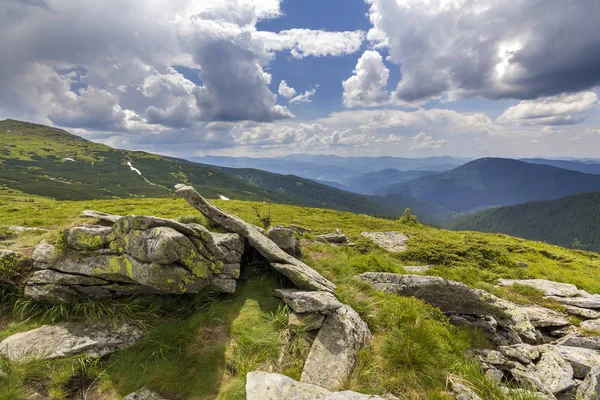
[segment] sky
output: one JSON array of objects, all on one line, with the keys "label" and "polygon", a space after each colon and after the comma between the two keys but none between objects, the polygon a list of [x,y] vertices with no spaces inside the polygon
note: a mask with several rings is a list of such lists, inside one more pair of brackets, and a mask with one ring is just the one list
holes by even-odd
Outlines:
[{"label": "sky", "polygon": [[600,157],[600,0],[298,0],[2,0],[0,6],[0,119],[18,119],[60,127],[80,136],[118,148],[146,151],[185,158],[206,155],[246,156],[257,157],[305,153],[368,156],[422,157],[444,155],[468,157]]}]

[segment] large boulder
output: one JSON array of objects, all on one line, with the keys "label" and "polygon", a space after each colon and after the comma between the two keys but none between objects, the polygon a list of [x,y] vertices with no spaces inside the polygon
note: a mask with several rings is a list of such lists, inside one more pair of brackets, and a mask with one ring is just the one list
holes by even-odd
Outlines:
[{"label": "large boulder", "polygon": [[575,385],[575,381],[573,379],[573,369],[571,365],[556,353],[552,351],[548,351],[543,354],[540,360],[535,367],[534,374],[548,389],[551,392],[555,395],[571,388]]},{"label": "large boulder", "polygon": [[327,317],[315,339],[306,360],[301,377],[301,382],[313,384],[332,390],[339,390],[345,383],[355,367],[359,351],[363,348],[371,336],[368,326],[351,307],[344,305]]},{"label": "large boulder", "polygon": [[593,350],[600,350],[600,336],[591,336],[589,337],[573,335],[570,335],[560,340],[557,344],[564,346],[585,348]]},{"label": "large boulder", "polygon": [[573,368],[573,376],[578,379],[584,379],[594,367],[600,366],[600,351],[583,348],[558,345],[553,347],[558,355],[570,363]]},{"label": "large boulder", "polygon": [[360,279],[370,283],[376,288],[382,291],[408,297],[416,297],[439,308],[446,313],[485,316],[491,316],[498,322],[499,326],[506,328],[509,332],[514,332],[519,337],[507,337],[506,341],[518,343],[520,338],[528,342],[535,342],[539,340],[539,335],[529,320],[527,312],[514,304],[479,289],[473,289],[462,283],[434,276],[404,275],[389,273],[368,272],[360,275]]},{"label": "large boulder", "polygon": [[314,291],[303,291],[292,289],[276,289],[273,293],[276,297],[280,298],[297,313],[316,313],[329,314],[343,306],[331,293]]},{"label": "large boulder", "polygon": [[362,236],[372,240],[376,244],[388,251],[397,253],[405,251],[408,249],[407,242],[409,238],[404,234],[397,232],[362,232],[361,235]]},{"label": "large boulder", "polygon": [[84,354],[90,357],[99,357],[132,346],[144,336],[143,332],[133,326],[125,324],[116,327],[105,324],[97,324],[90,326],[78,323],[63,323],[52,325],[45,325],[39,328],[13,335],[0,342],[0,355],[14,361],[21,361],[31,359],[51,359],[80,354]]},{"label": "large boulder", "polygon": [[568,317],[566,314],[538,306],[524,306],[520,308],[524,310],[532,324],[535,327],[545,328],[550,327],[559,327],[566,326],[570,324]]},{"label": "large boulder", "polygon": [[600,366],[598,366],[593,368],[584,380],[580,386],[577,391],[577,400],[600,400]]},{"label": "large boulder", "polygon": [[171,294],[194,293],[207,287],[220,292],[234,292],[240,273],[240,264],[244,246],[243,240],[236,234],[218,234],[214,236],[203,227],[196,224],[183,224],[172,220],[153,217],[131,215],[122,217],[109,216],[116,221],[112,226],[82,226],[72,228],[64,232],[60,247],[44,241],[35,248],[33,256],[34,266],[38,270],[27,280],[24,291],[25,295],[39,301],[54,303],[70,302],[82,297],[102,298],[135,294]]},{"label": "large boulder", "polygon": [[295,231],[291,228],[284,227],[280,226],[275,226],[270,228],[265,232],[266,236],[274,242],[284,251],[290,255],[298,258],[302,258],[302,249],[299,241],[296,236]]},{"label": "large boulder", "polygon": [[274,373],[270,373],[261,371],[255,371],[247,374],[246,387],[246,400],[353,400],[385,400],[385,398],[379,396],[362,394],[350,391],[337,392],[333,392],[317,385],[302,382],[298,382],[286,376]]}]

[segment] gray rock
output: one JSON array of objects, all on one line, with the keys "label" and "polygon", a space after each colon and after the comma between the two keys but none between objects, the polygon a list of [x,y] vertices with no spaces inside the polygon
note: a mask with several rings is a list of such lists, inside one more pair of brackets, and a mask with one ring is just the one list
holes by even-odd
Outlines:
[{"label": "gray rock", "polygon": [[0,342],[0,355],[6,357],[12,361],[21,361],[29,359],[51,359],[80,354],[84,354],[91,357],[99,357],[132,346],[144,336],[143,332],[132,326],[124,324],[115,328],[106,324],[97,324],[90,326],[77,323],[62,323],[53,325],[45,325],[39,328],[13,335]]},{"label": "gray rock", "polygon": [[571,365],[556,353],[552,351],[548,351],[543,354],[540,360],[535,367],[534,372],[535,376],[539,378],[542,383],[555,395],[569,389],[575,385],[573,379],[573,369]]},{"label": "gray rock", "polygon": [[600,366],[600,351],[576,347],[558,345],[553,348],[557,353],[557,354],[571,364],[573,368],[573,376],[578,379],[584,379],[593,367]]},{"label": "gray rock", "polygon": [[331,293],[314,291],[303,291],[292,289],[276,289],[273,293],[276,297],[280,298],[297,313],[316,313],[329,314],[343,306]]},{"label": "gray rock", "polygon": [[312,230],[308,228],[294,224],[292,224],[288,227],[293,230],[297,233],[297,234],[302,235],[309,233],[309,234],[312,233]]},{"label": "gray rock", "polygon": [[583,337],[574,335],[570,335],[560,340],[557,344],[564,346],[585,348],[593,350],[600,350],[600,337],[596,336],[597,337]]},{"label": "gray rock", "polygon": [[106,222],[110,223],[111,225],[117,222],[121,217],[122,216],[117,215],[113,215],[93,210],[85,210],[82,212],[82,216],[90,218],[95,218],[100,220]]},{"label": "gray rock", "polygon": [[495,368],[490,368],[485,372],[485,376],[498,384],[500,384],[504,378],[504,373],[501,371]]},{"label": "gray rock", "polygon": [[345,234],[341,233],[329,233],[331,234],[327,234],[317,235],[316,238],[329,243],[336,244],[344,244],[349,243],[349,239],[348,238]]},{"label": "gray rock", "polygon": [[570,324],[570,322],[567,315],[559,312],[542,307],[538,306],[522,306],[521,309],[525,311],[529,319],[534,327],[560,327],[565,326]]},{"label": "gray rock", "polygon": [[529,286],[539,290],[543,291],[546,296],[555,296],[566,297],[579,296],[584,292],[579,290],[575,285],[557,282],[541,279],[511,280],[509,279],[499,279],[498,284],[500,286],[511,286],[514,284]]},{"label": "gray rock", "polygon": [[568,314],[577,316],[589,319],[596,319],[600,318],[600,311],[596,311],[588,309],[572,306],[567,305],[566,304],[565,309]]},{"label": "gray rock", "polygon": [[462,283],[434,276],[404,275],[389,273],[381,273],[370,272],[359,275],[360,279],[370,283],[376,288],[385,292],[397,294],[402,296],[419,298],[447,313],[463,314],[485,316],[491,316],[501,325],[516,333],[524,340],[531,342],[539,341],[538,334],[529,320],[527,313],[519,307],[482,290],[470,288]]},{"label": "gray rock", "polygon": [[541,350],[538,346],[534,346],[527,344],[524,343],[507,346],[502,346],[498,347],[498,351],[505,356],[511,358],[515,359],[524,364],[528,364],[533,362],[539,358],[541,354]]},{"label": "gray rock", "polygon": [[288,327],[291,332],[298,332],[299,330],[310,331],[318,329],[322,326],[325,319],[325,315],[321,314],[312,313],[304,314],[299,314],[294,312],[290,312],[288,319]]},{"label": "gray rock", "polygon": [[301,377],[301,382],[314,384],[332,390],[337,390],[344,385],[356,365],[358,353],[365,345],[371,336],[368,326],[351,307],[344,305],[327,317],[316,338],[307,357]]},{"label": "gray rock", "polygon": [[200,211],[203,215],[228,231],[236,233],[246,238],[251,246],[255,248],[259,253],[269,261],[271,266],[286,276],[300,289],[335,292],[336,286],[307,265],[281,250],[275,243],[260,232],[252,225],[233,215],[226,213],[205,199],[196,191],[192,187],[183,185],[176,185],[176,194],[183,198],[191,205]]},{"label": "gray rock", "polygon": [[76,275],[60,272],[53,270],[38,270],[33,273],[31,277],[27,281],[27,285],[42,285],[46,284],[65,285],[80,285],[84,286],[105,285],[109,284],[109,281],[84,275]]},{"label": "gray rock", "polygon": [[32,257],[34,261],[34,268],[36,265],[36,263],[43,263],[47,264],[52,262],[55,258],[55,246],[51,244],[45,240],[42,240],[35,248]]},{"label": "gray rock", "polygon": [[583,321],[580,326],[582,329],[594,331],[600,331],[600,319],[597,319],[593,320]]},{"label": "gray rock", "polygon": [[336,392],[332,392],[322,387],[308,383],[298,382],[286,376],[274,373],[269,373],[261,371],[255,371],[247,374],[246,387],[246,400],[385,400],[384,397],[362,394],[350,391]]},{"label": "gray rock", "polygon": [[481,400],[481,398],[472,390],[466,386],[460,383],[454,383],[452,386],[452,390],[456,396],[456,400]]},{"label": "gray rock", "polygon": [[401,233],[397,232],[362,232],[361,236],[371,239],[375,243],[383,248],[388,251],[397,253],[405,251],[408,249],[407,242],[409,238],[405,235]]},{"label": "gray rock", "polygon": [[548,387],[536,376],[532,373],[528,371],[512,370],[511,373],[514,379],[519,385],[534,388],[538,392],[540,392],[545,395],[552,400],[556,399],[554,395]]},{"label": "gray rock", "polygon": [[124,400],[166,400],[166,399],[160,396],[146,387],[143,387],[143,388],[139,390],[124,397]]},{"label": "gray rock", "polygon": [[284,251],[290,255],[298,258],[302,258],[302,249],[299,241],[296,237],[294,230],[290,228],[279,226],[275,226],[269,228],[266,232],[266,236],[274,242]]},{"label": "gray rock", "polygon": [[89,250],[91,251],[100,249],[106,246],[109,242],[115,238],[112,227],[94,226],[80,226],[69,229],[64,232],[64,237],[67,247],[78,250]]},{"label": "gray rock", "polygon": [[598,366],[593,368],[587,376],[579,387],[577,391],[577,400],[600,400],[600,366]]},{"label": "gray rock", "polygon": [[587,295],[589,296],[571,297],[547,296],[547,298],[555,300],[565,305],[577,307],[582,308],[593,309],[600,309],[600,295]]},{"label": "gray rock", "polygon": [[517,262],[517,265],[522,268],[527,268],[529,266],[528,263],[524,262]]}]

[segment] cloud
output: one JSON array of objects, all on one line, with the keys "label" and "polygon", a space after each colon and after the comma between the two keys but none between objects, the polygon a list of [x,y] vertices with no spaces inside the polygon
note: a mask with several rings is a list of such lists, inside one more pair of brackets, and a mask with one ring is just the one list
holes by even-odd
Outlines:
[{"label": "cloud", "polygon": [[491,99],[506,98],[528,99],[586,90],[600,84],[600,70],[597,65],[600,58],[600,32],[597,28],[600,2],[585,0],[573,0],[568,3],[558,0],[514,0],[507,6],[505,2],[494,0],[366,0],[370,5],[369,17],[374,27],[368,32],[368,38],[375,47],[389,49],[389,61],[401,67],[402,78],[393,94],[401,102],[421,102],[436,98],[456,99],[466,97],[483,96]]},{"label": "cloud", "polygon": [[259,31],[254,34],[264,42],[266,49],[270,51],[280,51],[289,50],[292,56],[299,59],[310,56],[318,57],[329,56],[338,56],[355,53],[360,49],[365,38],[365,33],[362,31],[356,31],[334,32],[321,30],[299,29],[283,30],[278,33],[273,32]]},{"label": "cloud", "polygon": [[278,94],[283,97],[287,99],[291,99],[295,97],[296,95],[296,90],[293,88],[288,86],[287,82],[283,79],[280,83],[278,90]]},{"label": "cloud", "polygon": [[318,86],[312,88],[297,96],[296,96],[289,101],[291,103],[308,103],[312,102],[312,96],[316,94],[316,90]]},{"label": "cloud", "polygon": [[376,106],[386,104],[391,100],[386,88],[389,76],[389,71],[384,64],[381,56],[379,52],[371,50],[366,50],[358,61],[354,71],[354,75],[342,83],[343,87],[343,102],[346,107],[369,106]]},{"label": "cloud", "polygon": [[426,135],[424,132],[420,132],[420,133],[412,137],[412,144],[409,150],[438,150],[444,148],[448,146],[448,141],[444,139],[439,140],[435,140],[430,136]]},{"label": "cloud", "polygon": [[577,123],[583,121],[585,118],[575,115],[584,113],[592,109],[598,105],[598,96],[593,92],[580,92],[582,93],[560,95],[540,98],[535,100],[525,100],[516,105],[509,108],[501,115],[497,119],[498,122],[514,122],[527,125],[561,125]]}]

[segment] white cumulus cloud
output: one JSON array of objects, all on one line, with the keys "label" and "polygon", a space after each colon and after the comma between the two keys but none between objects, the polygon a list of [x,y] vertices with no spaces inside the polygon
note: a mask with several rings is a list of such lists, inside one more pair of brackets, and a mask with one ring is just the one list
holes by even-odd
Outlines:
[{"label": "white cumulus cloud", "polygon": [[385,104],[390,101],[390,96],[386,89],[389,76],[389,71],[383,62],[382,56],[379,52],[371,50],[366,50],[358,61],[353,76],[343,82],[343,102],[346,107],[367,106],[375,106]]},{"label": "white cumulus cloud", "polygon": [[445,139],[435,140],[430,136],[427,135],[423,132],[421,132],[416,135],[412,137],[412,144],[409,150],[437,150],[445,148],[449,145],[448,141]]}]

